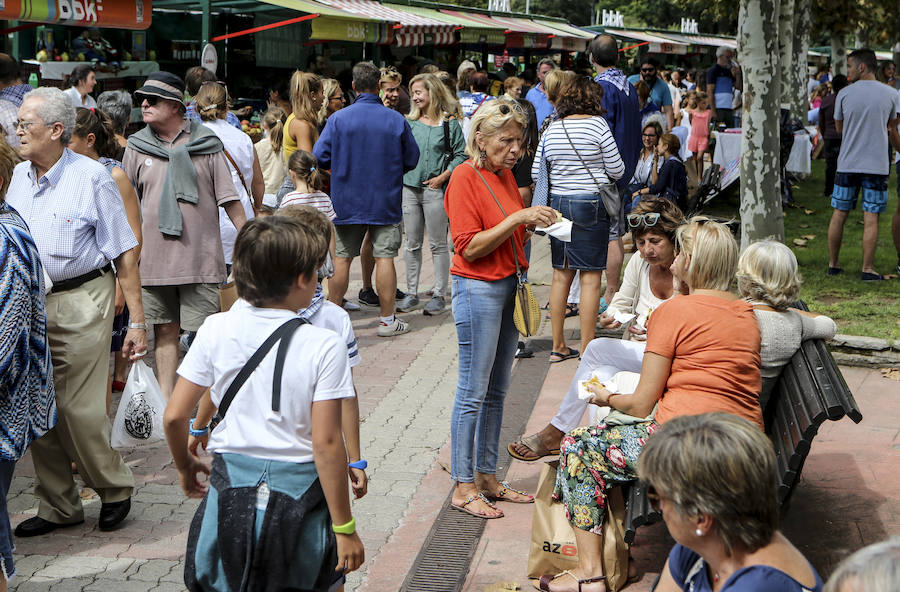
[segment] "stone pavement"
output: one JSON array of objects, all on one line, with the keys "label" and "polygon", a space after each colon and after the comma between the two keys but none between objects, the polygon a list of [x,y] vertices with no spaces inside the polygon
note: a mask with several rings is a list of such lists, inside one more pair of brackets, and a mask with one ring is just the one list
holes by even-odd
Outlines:
[{"label": "stone pavement", "polygon": [[[348,576],[347,590],[386,592],[399,590],[451,488],[449,476],[440,465],[449,463],[449,417],[455,392],[457,351],[452,316],[426,317],[419,312],[402,315],[411,322],[413,332],[390,340],[376,337],[378,311],[369,309],[351,314],[364,361],[353,370],[360,398],[363,455],[369,462],[369,495],[352,503],[368,558],[362,569]],[[815,442],[785,525],[785,531],[822,573],[827,574],[839,559],[860,546],[900,532],[900,475],[895,469],[900,451],[900,413],[895,403],[900,393],[900,383],[882,378],[878,372],[847,368],[843,370],[865,417],[863,424],[826,422]],[[154,591],[183,590],[182,577],[187,528],[199,502],[183,497],[167,448],[162,443],[126,452],[125,458],[135,474],[136,485],[131,516],[117,532],[101,533],[96,527],[100,499],[85,491],[86,523],[32,539],[17,539],[15,590]],[[499,581],[516,581],[525,589],[531,588],[525,575],[531,523],[531,506],[505,504],[506,519],[489,521],[475,556],[465,590],[480,591]],[[628,590],[646,590],[660,569],[671,542],[662,524],[640,530],[634,553],[642,579]],[[578,363],[574,360],[551,366],[528,425],[529,433],[551,417]],[[18,465],[8,501],[13,526],[36,512],[31,459],[28,455]],[[531,278],[541,303],[546,302],[550,275],[547,241],[538,241],[534,250]],[[540,465],[512,462],[508,476],[515,487],[534,490]],[[426,249],[421,293],[431,286],[431,262]],[[547,364],[545,351],[516,364]],[[359,288],[359,275],[352,276],[350,298]],[[403,262],[398,259],[398,277],[404,278]],[[568,328],[574,330],[578,319],[570,319]],[[541,335],[549,335],[549,323],[545,323]],[[501,453],[501,464],[510,462],[506,454]],[[537,346],[550,347],[539,337]]]}]

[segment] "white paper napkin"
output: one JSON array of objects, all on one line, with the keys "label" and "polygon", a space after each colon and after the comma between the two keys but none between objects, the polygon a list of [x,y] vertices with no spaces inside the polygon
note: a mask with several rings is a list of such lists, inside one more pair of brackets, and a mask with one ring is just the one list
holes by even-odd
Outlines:
[{"label": "white paper napkin", "polygon": [[548,227],[542,228],[535,228],[535,233],[540,234],[546,234],[564,242],[571,242],[572,221],[564,218],[562,220]]},{"label": "white paper napkin", "polygon": [[613,317],[615,321],[624,324],[635,318],[635,315],[631,313],[626,313],[622,311],[615,307],[609,306],[606,311],[606,314]]}]

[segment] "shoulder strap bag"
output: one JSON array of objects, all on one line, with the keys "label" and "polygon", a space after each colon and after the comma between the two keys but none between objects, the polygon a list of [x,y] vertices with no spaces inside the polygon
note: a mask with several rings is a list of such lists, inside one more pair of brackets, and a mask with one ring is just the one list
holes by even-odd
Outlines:
[{"label": "shoulder strap bag", "polygon": [[241,183],[248,197],[253,201],[253,196],[249,189],[247,185],[244,177],[240,169],[233,158],[227,150],[223,148],[223,152],[226,158],[229,162],[234,168],[237,173]]},{"label": "shoulder strap bag", "polygon": [[271,409],[276,412],[280,411],[281,388],[283,371],[288,347],[295,331],[302,325],[310,322],[298,316],[289,320],[278,327],[254,353],[239,372],[226,391],[210,424],[210,432],[223,420],[230,405],[239,391],[275,344],[279,343],[275,363],[272,387]]},{"label": "shoulder strap bag", "polygon": [[[541,320],[540,307],[530,285],[523,277],[518,258],[513,235],[510,236],[510,244],[512,248],[515,263],[517,283],[515,295],[514,323],[521,336],[528,337],[534,335],[539,329]],[[495,201],[504,217],[508,217],[487,181],[474,164],[469,163],[481,179]]]},{"label": "shoulder strap bag", "polygon": [[598,193],[603,203],[609,217],[611,225],[618,222],[619,214],[621,207],[621,199],[619,191],[615,184],[600,184],[574,144],[566,128],[564,121],[561,118],[560,122],[564,132],[574,152],[598,189]]},{"label": "shoulder strap bag", "polygon": [[443,133],[443,141],[444,161],[441,170],[445,172],[448,168],[453,156],[450,137],[450,120],[445,116],[442,123]]}]

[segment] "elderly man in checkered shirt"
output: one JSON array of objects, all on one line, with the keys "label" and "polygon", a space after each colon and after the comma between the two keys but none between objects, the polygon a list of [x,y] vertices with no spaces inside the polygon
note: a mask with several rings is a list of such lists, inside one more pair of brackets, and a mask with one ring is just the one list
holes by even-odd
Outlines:
[{"label": "elderly man in checkered shirt", "polygon": [[139,245],[127,221],[123,200],[113,179],[101,164],[66,148],[75,125],[75,110],[59,88],[38,88],[27,95],[20,107],[15,127],[24,161],[15,167],[6,200],[28,223],[45,269],[53,285],[46,299],[47,331],[53,366],[58,414],[58,425],[31,445],[36,475],[35,495],[40,501],[38,514],[17,526],[14,535],[26,538],[84,522],[84,513],[78,489],[72,477],[71,462],[75,463],[82,478],[101,498],[99,529],[112,530],[128,515],[134,480],[130,470],[110,444],[110,425],[106,411],[106,391],[115,294],[115,278],[110,268],[112,262],[132,318],[122,351],[134,360],[147,352],[146,333],[137,258],[133,248]]}]

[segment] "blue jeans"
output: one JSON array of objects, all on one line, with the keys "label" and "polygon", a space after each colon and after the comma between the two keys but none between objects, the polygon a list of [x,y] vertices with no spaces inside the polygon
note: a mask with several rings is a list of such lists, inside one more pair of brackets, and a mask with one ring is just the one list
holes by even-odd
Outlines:
[{"label": "blue jeans", "polygon": [[15,570],[12,553],[14,546],[13,532],[10,523],[7,503],[7,499],[16,463],[12,460],[0,459],[0,501],[3,511],[0,526],[0,569],[5,573],[0,573],[0,578],[10,579],[15,574]]},{"label": "blue jeans", "polygon": [[457,392],[451,418],[451,476],[455,482],[474,483],[474,471],[486,474],[495,474],[496,470],[504,401],[509,386],[511,370],[517,345],[518,334],[513,321],[514,298],[516,283],[515,275],[496,281],[475,280],[454,275],[451,279],[452,289],[452,309],[458,336],[459,351]]}]

